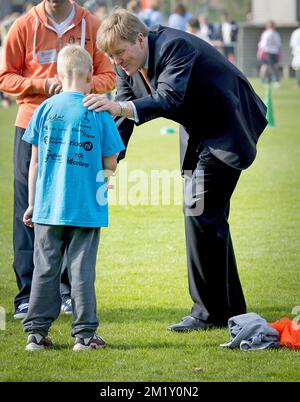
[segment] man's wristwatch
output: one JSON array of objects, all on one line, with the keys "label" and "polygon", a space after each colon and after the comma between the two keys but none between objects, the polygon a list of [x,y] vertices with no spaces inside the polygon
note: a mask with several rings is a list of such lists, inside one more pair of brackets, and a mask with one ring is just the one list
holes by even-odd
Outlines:
[{"label": "man's wristwatch", "polygon": [[127,102],[118,102],[120,106],[120,116],[128,117],[126,116],[128,116],[128,109]]}]

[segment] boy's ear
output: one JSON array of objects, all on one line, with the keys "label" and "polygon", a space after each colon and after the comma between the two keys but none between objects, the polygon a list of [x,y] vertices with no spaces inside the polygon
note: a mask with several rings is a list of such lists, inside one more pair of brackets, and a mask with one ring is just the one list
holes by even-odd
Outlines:
[{"label": "boy's ear", "polygon": [[87,82],[91,82],[92,80],[93,72],[93,68],[88,74],[87,78]]},{"label": "boy's ear", "polygon": [[91,92],[92,86],[92,76],[93,71],[90,71],[87,76],[86,83],[86,88],[85,93],[88,94]]}]

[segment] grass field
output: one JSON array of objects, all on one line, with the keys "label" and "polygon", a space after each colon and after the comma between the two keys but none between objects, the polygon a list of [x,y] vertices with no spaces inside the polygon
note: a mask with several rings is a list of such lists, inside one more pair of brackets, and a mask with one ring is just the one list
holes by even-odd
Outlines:
[{"label": "grass field", "polygon": [[[110,227],[103,230],[97,265],[97,277],[96,286],[100,324],[99,332],[108,342],[106,349],[84,353],[72,353],[73,339],[70,335],[71,317],[61,316],[54,324],[50,333],[57,345],[54,350],[30,354],[24,350],[26,339],[20,321],[13,321],[13,298],[16,292],[16,284],[12,266],[12,161],[13,125],[16,109],[0,110],[1,190],[1,236],[0,305],[6,310],[6,330],[0,330],[0,381],[193,381],[300,381],[300,353],[285,348],[253,352],[236,351],[220,349],[219,344],[228,340],[227,329],[181,334],[167,332],[166,327],[178,321],[189,312],[191,301],[188,293],[183,221],[181,206],[113,205],[110,210]],[[293,318],[292,308],[300,305],[300,93],[294,86],[294,82],[286,81],[282,88],[273,92],[273,104],[277,127],[266,130],[259,143],[257,159],[251,168],[243,173],[232,201],[230,223],[241,278],[249,310],[256,312],[271,322],[285,316]],[[127,163],[129,172],[135,169],[178,169],[178,135],[160,136],[160,128],[166,125],[177,129],[175,123],[155,120],[137,129],[128,152]],[[200,372],[193,372],[194,367],[202,368]],[[258,90],[263,97],[262,89],[255,83]],[[198,118],[201,125],[201,110]]]}]

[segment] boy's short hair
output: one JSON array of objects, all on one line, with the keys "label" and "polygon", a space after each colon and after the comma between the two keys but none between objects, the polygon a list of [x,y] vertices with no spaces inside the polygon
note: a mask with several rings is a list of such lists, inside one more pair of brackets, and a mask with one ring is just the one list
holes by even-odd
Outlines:
[{"label": "boy's short hair", "polygon": [[93,61],[89,53],[79,45],[68,45],[61,49],[58,55],[57,62],[57,69],[58,73],[61,78],[73,77],[74,75],[79,78],[85,79],[92,70]]}]

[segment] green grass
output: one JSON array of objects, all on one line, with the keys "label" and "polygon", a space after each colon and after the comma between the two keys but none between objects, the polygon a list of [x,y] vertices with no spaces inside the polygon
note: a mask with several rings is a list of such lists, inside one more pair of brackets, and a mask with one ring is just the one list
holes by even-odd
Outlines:
[{"label": "green grass", "polygon": [[[73,340],[70,335],[71,317],[60,316],[50,331],[57,346],[54,350],[30,354],[24,350],[26,339],[21,323],[13,320],[13,298],[17,290],[12,265],[12,160],[13,124],[16,108],[9,110],[0,109],[1,191],[1,236],[0,305],[6,309],[7,329],[0,332],[0,381],[300,381],[299,352],[287,349],[247,352],[220,349],[219,344],[228,340],[228,331],[223,329],[177,335],[167,331],[165,327],[176,322],[189,312],[191,301],[188,294],[183,220],[181,206],[114,206],[110,207],[110,227],[103,230],[97,265],[97,277],[96,286],[100,324],[99,333],[109,342],[104,350],[76,354],[71,351]],[[232,201],[230,222],[240,275],[248,305],[248,310],[256,312],[271,322],[284,316],[293,318],[292,307],[300,305],[299,284],[300,280],[300,94],[292,81],[286,81],[281,89],[273,92],[273,104],[277,127],[266,131],[259,142],[257,159],[251,168],[243,173]],[[167,125],[177,129],[175,123],[155,120],[137,129],[128,150],[127,164],[129,173],[136,169],[178,169],[178,135],[160,136],[160,128]],[[193,366],[203,368],[198,374],[192,371]],[[259,85],[255,82],[257,90],[264,96]],[[198,118],[201,125],[201,110]]]}]

